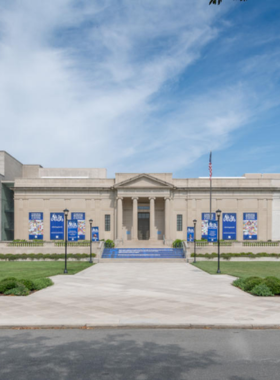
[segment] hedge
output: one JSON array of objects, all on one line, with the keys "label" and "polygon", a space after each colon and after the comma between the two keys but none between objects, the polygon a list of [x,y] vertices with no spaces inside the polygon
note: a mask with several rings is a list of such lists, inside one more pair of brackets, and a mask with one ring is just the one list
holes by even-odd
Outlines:
[{"label": "hedge", "polygon": [[[221,252],[220,257],[224,259],[229,260],[232,258],[239,258],[241,257],[253,259],[257,258],[266,257],[271,257],[279,259],[280,258],[280,254],[273,253],[269,254],[264,252],[260,253],[254,254],[251,252],[247,253],[222,253]],[[196,254],[196,257],[208,259],[213,259],[218,257],[218,254],[214,252],[210,254],[209,253],[201,254]],[[194,257],[194,253],[193,254],[192,252],[191,257]]]},{"label": "hedge", "polygon": [[[14,261],[15,260],[29,260],[27,259],[34,260],[46,260],[44,259],[55,260],[64,259],[65,255],[66,254],[44,254],[40,253],[36,254],[31,253],[29,254],[24,253],[22,254],[0,254],[0,260]],[[79,260],[87,258],[89,258],[89,254],[85,253],[79,254],[81,253],[75,254],[70,253],[66,255],[68,259],[74,259]],[[96,258],[96,254],[93,253],[92,256]]]}]

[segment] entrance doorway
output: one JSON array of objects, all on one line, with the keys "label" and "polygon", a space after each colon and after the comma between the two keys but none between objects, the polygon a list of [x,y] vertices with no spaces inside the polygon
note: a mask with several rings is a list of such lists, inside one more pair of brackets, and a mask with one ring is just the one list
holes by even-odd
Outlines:
[{"label": "entrance doorway", "polygon": [[138,239],[141,240],[149,240],[150,234],[150,213],[146,213],[140,212],[138,214]]}]

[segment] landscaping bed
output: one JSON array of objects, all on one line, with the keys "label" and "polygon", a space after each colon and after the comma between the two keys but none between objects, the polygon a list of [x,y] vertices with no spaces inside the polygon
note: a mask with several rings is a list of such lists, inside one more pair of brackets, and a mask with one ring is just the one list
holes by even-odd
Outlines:
[{"label": "landscaping bed", "polygon": [[246,292],[256,296],[280,296],[280,279],[273,276],[269,276],[265,278],[257,277],[240,278],[235,281],[231,284],[237,287]]},{"label": "landscaping bed", "polygon": [[27,279],[18,279],[14,277],[6,277],[0,281],[0,296],[26,296],[30,294],[50,286],[53,285],[53,281],[48,278],[42,278],[33,280]]}]

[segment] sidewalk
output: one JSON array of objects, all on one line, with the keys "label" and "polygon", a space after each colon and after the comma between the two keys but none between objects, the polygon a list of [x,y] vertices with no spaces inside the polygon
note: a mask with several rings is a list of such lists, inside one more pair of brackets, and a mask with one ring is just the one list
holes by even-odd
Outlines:
[{"label": "sidewalk", "polygon": [[212,276],[186,263],[136,263],[114,263],[98,264],[73,276],[56,276],[52,278],[55,285],[26,297],[0,297],[0,326],[119,326],[187,327],[191,325],[200,326],[265,326],[280,325],[280,297],[268,298],[254,297],[230,285],[234,278],[226,275]]}]

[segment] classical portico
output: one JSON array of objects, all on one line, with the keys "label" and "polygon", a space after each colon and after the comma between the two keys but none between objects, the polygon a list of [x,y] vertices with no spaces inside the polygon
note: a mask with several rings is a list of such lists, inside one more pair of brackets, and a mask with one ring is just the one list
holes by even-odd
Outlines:
[{"label": "classical portico", "polygon": [[134,241],[141,240],[148,240],[153,241],[170,239],[170,201],[174,187],[173,185],[147,174],[141,174],[115,185],[117,205],[117,240],[130,240]]}]

